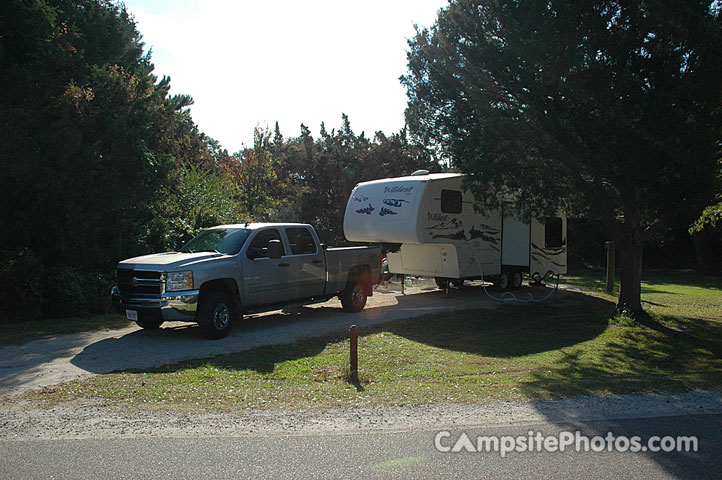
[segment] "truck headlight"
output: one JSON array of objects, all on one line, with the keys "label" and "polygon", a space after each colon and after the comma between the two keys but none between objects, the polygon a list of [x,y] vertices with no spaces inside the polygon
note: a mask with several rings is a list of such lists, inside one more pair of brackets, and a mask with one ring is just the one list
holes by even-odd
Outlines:
[{"label": "truck headlight", "polygon": [[168,272],[167,277],[166,291],[170,291],[193,290],[193,276],[192,271],[184,271],[180,272]]}]

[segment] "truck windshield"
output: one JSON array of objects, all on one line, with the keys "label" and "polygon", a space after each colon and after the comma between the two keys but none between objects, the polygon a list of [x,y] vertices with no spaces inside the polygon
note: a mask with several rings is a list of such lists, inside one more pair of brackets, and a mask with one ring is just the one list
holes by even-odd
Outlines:
[{"label": "truck windshield", "polygon": [[207,252],[216,252],[231,255],[237,254],[242,247],[250,232],[248,229],[228,229],[217,228],[215,229],[209,229],[202,232],[181,248],[180,252],[186,253]]}]

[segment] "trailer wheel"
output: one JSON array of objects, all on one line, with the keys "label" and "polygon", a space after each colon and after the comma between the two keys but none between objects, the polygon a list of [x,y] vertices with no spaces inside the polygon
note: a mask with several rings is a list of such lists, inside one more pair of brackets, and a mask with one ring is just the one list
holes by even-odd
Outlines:
[{"label": "trailer wheel", "polygon": [[438,288],[442,289],[443,290],[447,289],[449,285],[449,279],[444,277],[435,277],[435,282]]},{"label": "trailer wheel", "polygon": [[496,278],[495,282],[495,286],[500,290],[505,291],[509,289],[509,276],[507,272],[503,272]]},{"label": "trailer wheel", "polygon": [[460,289],[464,286],[465,280],[463,279],[452,279],[451,282],[453,286],[459,289]]},{"label": "trailer wheel", "polygon": [[225,337],[231,329],[232,321],[235,316],[235,308],[234,304],[226,293],[218,291],[211,291],[200,302],[198,313],[198,321],[201,331],[207,338],[214,339],[219,339]]},{"label": "trailer wheel", "polygon": [[358,281],[349,281],[347,287],[340,293],[339,297],[341,301],[343,309],[347,312],[353,313],[360,312],[365,306],[367,299],[366,291],[362,283]]},{"label": "trailer wheel", "polygon": [[517,271],[515,271],[510,274],[510,288],[513,289],[517,289],[521,287],[522,283],[522,276],[521,272]]}]

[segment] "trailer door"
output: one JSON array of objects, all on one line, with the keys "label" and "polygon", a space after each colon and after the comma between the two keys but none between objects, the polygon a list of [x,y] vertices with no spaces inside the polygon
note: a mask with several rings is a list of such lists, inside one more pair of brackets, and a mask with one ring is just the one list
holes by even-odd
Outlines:
[{"label": "trailer door", "polygon": [[530,255],[530,224],[514,216],[508,216],[504,215],[502,223],[502,248],[501,263],[505,266],[510,266],[529,267]]}]

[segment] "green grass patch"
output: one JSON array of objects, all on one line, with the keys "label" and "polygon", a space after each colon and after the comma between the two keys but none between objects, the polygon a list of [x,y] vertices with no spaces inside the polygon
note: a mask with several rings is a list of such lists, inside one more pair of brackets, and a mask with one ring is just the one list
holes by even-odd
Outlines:
[{"label": "green grass patch", "polygon": [[133,325],[133,322],[129,321],[123,316],[115,314],[108,314],[56,319],[33,320],[15,323],[4,323],[0,331],[0,345],[22,344],[34,339],[96,330],[107,328],[112,329],[124,328]]},{"label": "green grass patch", "polygon": [[[482,403],[494,400],[526,400],[574,395],[687,390],[698,388],[718,388],[722,383],[722,294],[719,283],[695,280],[684,272],[668,272],[656,278],[645,278],[644,302],[651,320],[645,325],[612,316],[615,298],[599,292],[566,292],[557,300],[542,304],[502,305],[495,310],[469,310],[397,321],[374,327],[359,327],[359,382],[348,383],[348,341],[343,333],[290,344],[270,346],[212,358],[189,361],[152,370],[115,373],[60,385],[29,394],[26,398],[41,406],[92,398],[120,408],[136,407],[170,411],[208,411],[253,408],[313,408],[440,403]],[[595,281],[587,272],[580,283]],[[690,282],[680,284],[677,275]]]}]

